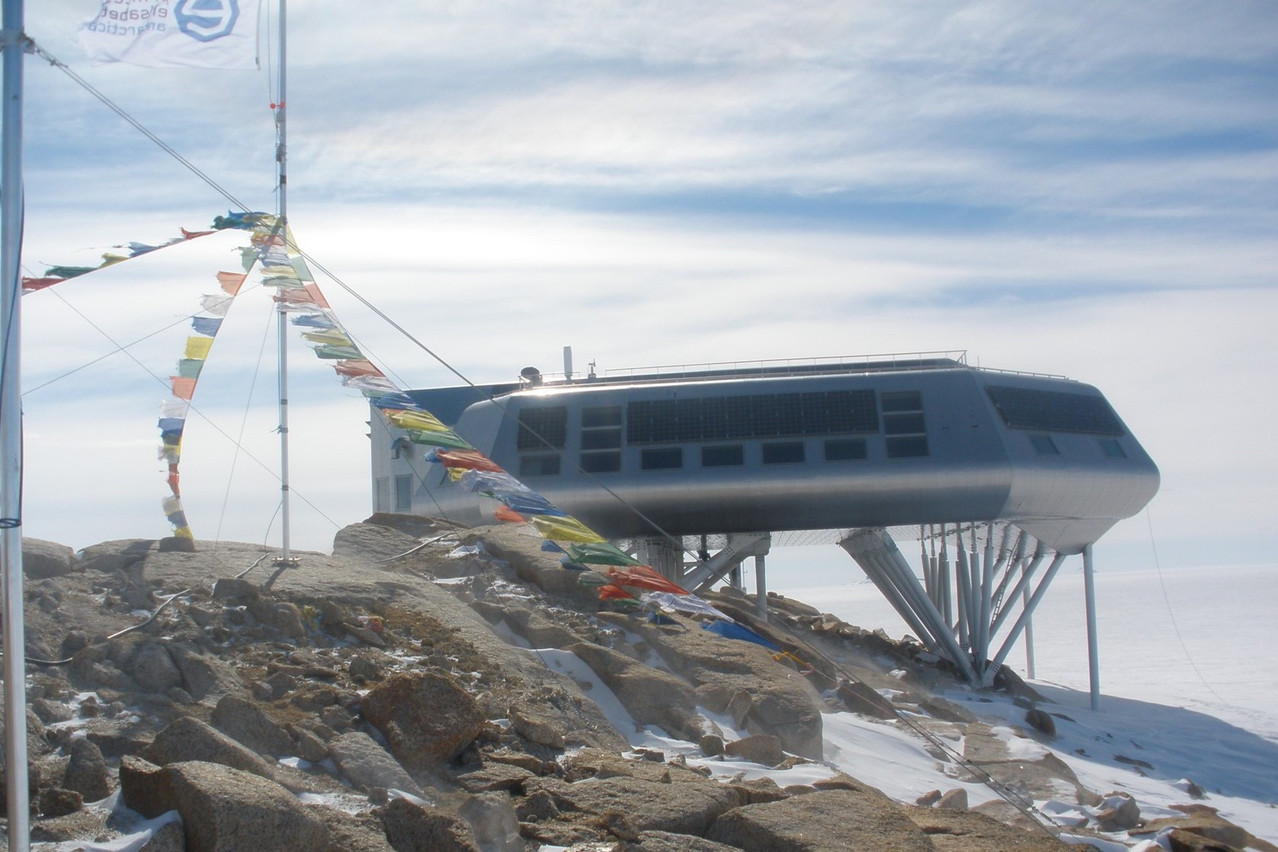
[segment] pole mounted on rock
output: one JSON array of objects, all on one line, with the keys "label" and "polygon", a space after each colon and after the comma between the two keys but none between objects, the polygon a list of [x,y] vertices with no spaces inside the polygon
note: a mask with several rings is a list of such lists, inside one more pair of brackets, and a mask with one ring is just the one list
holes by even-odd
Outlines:
[{"label": "pole mounted on rock", "polygon": [[[287,354],[288,330],[288,310],[286,302],[280,301],[277,306],[278,332],[278,360],[279,432],[281,455],[280,479],[281,483],[281,554],[276,564],[286,568],[297,563],[290,550],[290,507]],[[286,245],[291,238],[287,218],[287,186],[286,63],[287,53],[286,0],[279,0],[279,64],[277,101],[275,108],[278,207],[277,227]]]},{"label": "pole mounted on rock", "polygon": [[27,778],[25,659],[21,517],[22,489],[22,440],[20,366],[20,316],[21,286],[20,263],[22,228],[22,140],[23,58],[27,47],[22,0],[4,0],[0,47],[3,51],[3,106],[2,163],[0,167],[0,269],[4,270],[0,287],[0,483],[0,559],[3,563],[3,624],[6,805],[8,816],[8,848],[17,852],[29,850],[29,796]]}]

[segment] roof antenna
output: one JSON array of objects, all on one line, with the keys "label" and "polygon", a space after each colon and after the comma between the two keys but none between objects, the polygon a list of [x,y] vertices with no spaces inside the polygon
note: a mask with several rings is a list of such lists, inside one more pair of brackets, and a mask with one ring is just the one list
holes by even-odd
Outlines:
[{"label": "roof antenna", "polygon": [[572,350],[570,345],[563,346],[563,358],[565,383],[571,384],[573,379]]},{"label": "roof antenna", "polygon": [[542,375],[539,369],[534,366],[527,366],[520,371],[521,380],[526,383],[528,387],[539,387],[542,383]]}]

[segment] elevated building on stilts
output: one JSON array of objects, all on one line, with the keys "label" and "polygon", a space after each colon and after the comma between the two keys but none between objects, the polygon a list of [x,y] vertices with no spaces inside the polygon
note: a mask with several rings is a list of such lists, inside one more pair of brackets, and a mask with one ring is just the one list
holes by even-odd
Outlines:
[{"label": "elevated building on stilts", "polygon": [[[754,556],[760,606],[765,605],[763,558],[782,534],[822,530],[852,556],[925,645],[950,660],[974,683],[989,683],[1065,559],[1081,554],[1091,589],[1091,545],[1118,521],[1139,512],[1158,490],[1158,468],[1098,389],[1063,377],[971,367],[964,353],[947,353],[648,369],[606,374],[544,376],[530,367],[513,383],[407,391],[408,395],[528,486],[689,590],[709,589]],[[380,418],[373,418],[372,465],[375,510],[437,516],[469,525],[491,522],[491,507],[449,481],[447,472]],[[918,552],[917,564],[903,555],[897,541]],[[1089,619],[1093,661],[1095,675],[1094,621]]]}]

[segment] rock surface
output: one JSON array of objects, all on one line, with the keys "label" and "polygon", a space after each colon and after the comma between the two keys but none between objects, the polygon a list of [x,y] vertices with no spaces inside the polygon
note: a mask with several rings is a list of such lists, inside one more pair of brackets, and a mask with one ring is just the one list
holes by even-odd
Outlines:
[{"label": "rock surface", "polygon": [[[160,818],[147,852],[224,849],[378,852],[433,849],[529,852],[550,844],[585,852],[896,850],[1065,850],[1039,827],[1013,826],[1023,815],[987,804],[967,811],[964,789],[942,783],[927,807],[904,805],[839,772],[785,788],[771,778],[719,770],[721,765],[780,772],[823,756],[823,712],[848,709],[890,726],[901,708],[1006,785],[1093,808],[1098,826],[1117,832],[1164,827],[1190,844],[1248,840],[1244,831],[1205,810],[1146,825],[1132,801],[1087,790],[1036,733],[1014,744],[928,691],[950,675],[911,646],[844,623],[798,601],[770,595],[774,622],[757,621],[752,601],[738,592],[715,593],[712,602],[790,654],[715,635],[681,614],[657,622],[609,607],[515,524],[451,533],[425,519],[382,515],[340,531],[332,555],[300,553],[296,567],[271,566],[270,551],[250,544],[121,540],[88,547],[79,555],[49,542],[28,542],[27,639],[32,665],[28,741],[34,838],[60,842],[111,842],[143,818]],[[638,727],[681,740],[688,757],[655,747],[632,748],[637,729],[616,730],[601,705],[616,700]],[[832,643],[857,659],[855,682],[820,651]],[[97,804],[119,790],[121,803],[113,814]],[[143,617],[179,592],[151,621]]]}]

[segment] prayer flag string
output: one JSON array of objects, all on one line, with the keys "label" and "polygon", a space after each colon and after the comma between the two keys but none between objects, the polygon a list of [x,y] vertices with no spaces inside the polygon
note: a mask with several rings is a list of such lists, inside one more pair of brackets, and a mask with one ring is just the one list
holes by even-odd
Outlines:
[{"label": "prayer flag string", "polygon": [[530,525],[544,540],[543,549],[559,554],[564,569],[580,572],[579,583],[599,587],[599,598],[624,606],[638,606],[641,599],[654,605],[726,619],[725,615],[628,554],[512,476],[399,388],[362,352],[337,317],[313,277],[288,228],[270,214],[242,212],[216,217],[211,231],[181,231],[182,236],[158,246],[130,243],[125,254],[106,253],[99,267],[50,267],[41,278],[23,278],[24,294],[163,247],[225,229],[251,232],[250,244],[239,249],[243,272],[217,272],[220,293],[203,295],[174,376],[170,376],[171,396],[162,403],[159,425],[161,436],[160,458],[167,463],[167,482],[170,492],[161,505],[176,537],[194,538],[181,502],[179,466],[187,412],[197,383],[229,308],[255,265],[259,266],[262,287],[272,291],[274,301],[285,311],[318,358],[331,364],[342,385],[365,395],[391,428],[403,433],[408,442],[431,447],[424,459],[445,467],[448,479],[466,490],[497,501],[495,520]]}]

